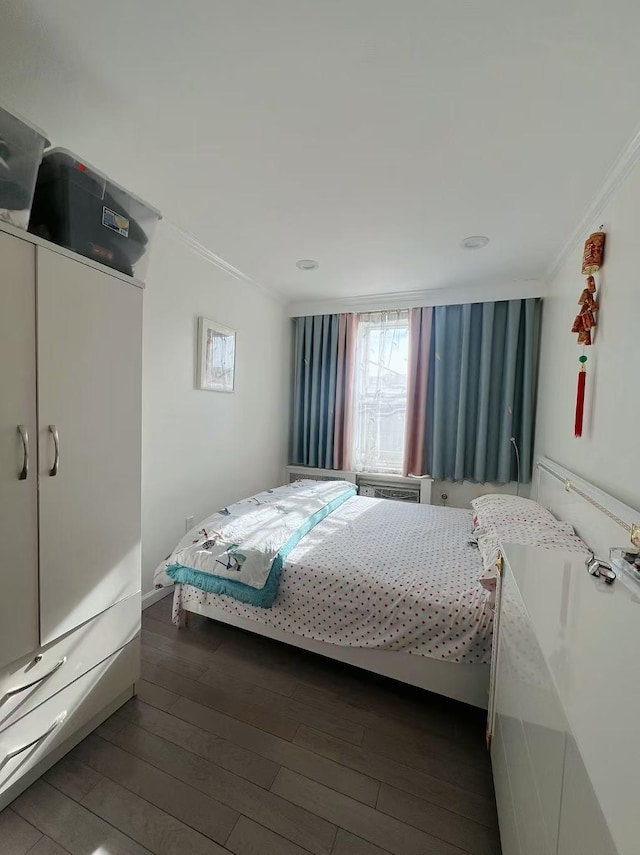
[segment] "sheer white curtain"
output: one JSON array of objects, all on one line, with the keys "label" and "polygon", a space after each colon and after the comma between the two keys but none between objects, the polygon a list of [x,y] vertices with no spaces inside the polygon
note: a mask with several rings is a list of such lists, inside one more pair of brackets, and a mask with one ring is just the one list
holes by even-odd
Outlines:
[{"label": "sheer white curtain", "polygon": [[397,473],[402,471],[404,450],[407,401],[407,383],[409,348],[408,311],[387,311],[360,315],[358,327],[353,408],[352,461],[354,469],[358,471]]}]

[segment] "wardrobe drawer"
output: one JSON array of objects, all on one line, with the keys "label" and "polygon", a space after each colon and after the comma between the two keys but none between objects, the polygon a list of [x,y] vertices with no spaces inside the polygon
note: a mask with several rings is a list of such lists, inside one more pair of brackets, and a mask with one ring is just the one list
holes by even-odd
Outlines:
[{"label": "wardrobe drawer", "polygon": [[137,638],[0,733],[0,805],[3,793],[18,783],[22,777],[97,715],[134,682],[139,672],[139,640]]},{"label": "wardrobe drawer", "polygon": [[120,602],[61,638],[0,670],[0,732],[76,679],[134,638],[140,629],[141,610],[140,595],[136,594]]}]

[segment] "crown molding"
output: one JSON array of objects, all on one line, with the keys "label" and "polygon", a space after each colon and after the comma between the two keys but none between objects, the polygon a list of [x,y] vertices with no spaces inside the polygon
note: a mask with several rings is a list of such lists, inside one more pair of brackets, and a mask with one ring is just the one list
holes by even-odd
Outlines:
[{"label": "crown molding", "polygon": [[532,297],[545,297],[549,291],[547,281],[540,279],[528,279],[508,282],[490,286],[457,286],[446,288],[374,294],[355,297],[340,297],[317,300],[291,301],[287,305],[287,312],[290,317],[299,317],[308,315],[342,313],[360,313],[373,311],[416,308],[430,306],[453,305]]},{"label": "crown molding", "polygon": [[285,305],[286,299],[283,294],[244,273],[211,251],[194,237],[180,228],[169,219],[164,219],[162,224],[170,229],[173,235],[191,251],[227,274],[254,287],[262,293],[280,304]]},{"label": "crown molding", "polygon": [[573,250],[598,224],[607,205],[640,159],[640,126],[636,131],[607,173],[603,182],[580,220],[545,273],[538,279],[519,280],[492,286],[455,286],[447,288],[373,294],[364,296],[288,301],[283,293],[247,275],[210,250],[194,237],[166,218],[162,221],[182,243],[205,260],[231,276],[252,286],[280,304],[285,305],[290,317],[319,314],[376,311],[383,309],[397,309],[444,305],[546,296],[550,284]]},{"label": "crown molding", "polygon": [[589,205],[584,215],[579,222],[548,269],[544,277],[549,283],[553,280],[575,247],[582,241],[596,228],[602,220],[602,215],[607,205],[640,159],[640,126],[636,131],[605,176],[603,183]]}]

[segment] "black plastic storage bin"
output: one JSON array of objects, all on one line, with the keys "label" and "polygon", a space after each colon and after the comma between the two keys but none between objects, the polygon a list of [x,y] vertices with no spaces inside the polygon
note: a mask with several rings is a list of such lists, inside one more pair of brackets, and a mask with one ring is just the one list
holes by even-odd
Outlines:
[{"label": "black plastic storage bin", "polygon": [[39,170],[29,225],[30,232],[106,265],[128,275],[144,278],[150,244],[156,222],[162,217],[159,212],[118,185],[94,168],[67,150],[56,148],[45,153]]}]

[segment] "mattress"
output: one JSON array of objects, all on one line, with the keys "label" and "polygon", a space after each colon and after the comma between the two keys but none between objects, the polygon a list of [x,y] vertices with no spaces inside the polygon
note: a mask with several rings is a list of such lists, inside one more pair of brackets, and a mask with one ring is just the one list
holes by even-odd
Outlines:
[{"label": "mattress", "polygon": [[483,570],[477,547],[471,543],[472,511],[357,497],[350,498],[302,539],[289,556],[282,570],[278,597],[269,610],[247,605],[224,595],[207,593],[189,585],[177,585],[174,598],[174,620],[178,621],[180,610],[194,604],[214,606],[229,613],[308,638],[337,645],[392,650],[460,663],[489,663],[493,615],[488,592],[478,583]]}]

